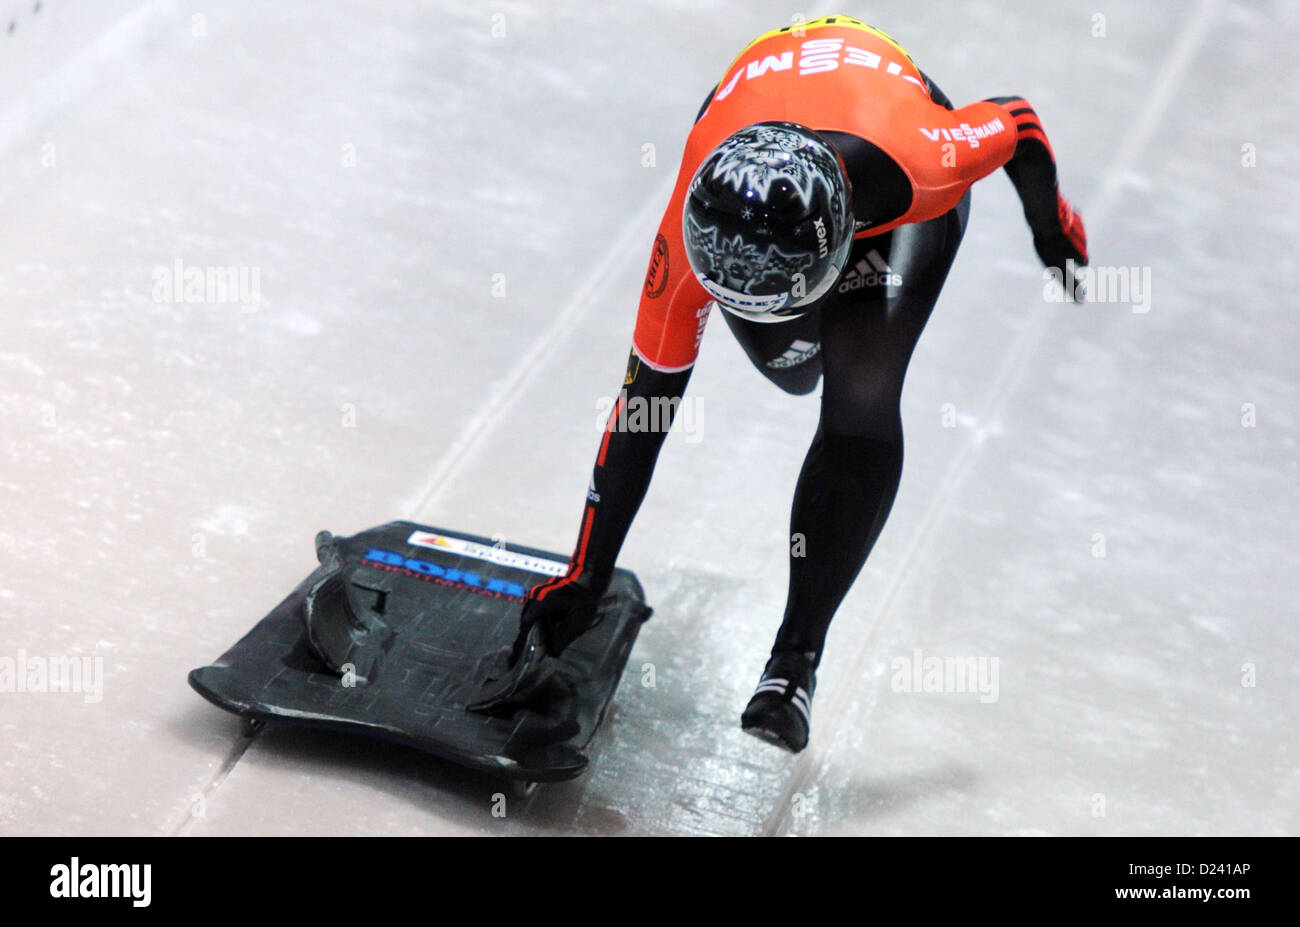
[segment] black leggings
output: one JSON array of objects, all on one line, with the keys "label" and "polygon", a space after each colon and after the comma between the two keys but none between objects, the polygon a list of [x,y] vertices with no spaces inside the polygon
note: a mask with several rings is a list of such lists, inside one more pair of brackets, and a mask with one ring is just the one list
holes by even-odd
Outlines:
[{"label": "black leggings", "polygon": [[802,317],[778,324],[757,323],[723,312],[729,327],[757,369],[784,391],[807,395],[824,375],[820,422],[798,479],[791,515],[790,583],[784,618],[772,651],[822,652],[832,616],[860,571],[889,514],[901,476],[903,443],[900,409],[901,392],[909,360],[941,290],[964,233],[971,199],[968,192],[953,210],[940,217],[854,242],[848,267],[836,289]]}]

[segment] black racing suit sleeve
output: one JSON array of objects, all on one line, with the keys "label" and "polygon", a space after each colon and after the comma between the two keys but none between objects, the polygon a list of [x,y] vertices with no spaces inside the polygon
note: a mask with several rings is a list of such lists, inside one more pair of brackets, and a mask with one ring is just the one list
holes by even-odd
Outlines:
[{"label": "black racing suit sleeve", "polygon": [[661,372],[648,367],[633,351],[623,385],[612,409],[593,469],[578,540],[566,575],[529,591],[529,599],[542,599],[566,585],[575,584],[599,597],[609,585],[619,552],[650,483],[661,447],[684,395],[691,371]]},{"label": "black racing suit sleeve", "polygon": [[1037,114],[1025,99],[1014,95],[987,99],[1008,109],[1016,124],[1018,139],[1013,155],[1004,168],[1022,203],[1024,215],[1034,237],[1035,246],[1046,264],[1052,266],[1059,265],[1068,256],[1078,264],[1087,264],[1086,236],[1076,213],[1060,195],[1056,162],[1052,150]]},{"label": "black racing suit sleeve", "polygon": [[1031,230],[1037,236],[1059,231],[1057,196],[1057,171],[1053,153],[1048,145],[1039,138],[1026,133],[1031,129],[1042,130],[1032,109],[1021,97],[992,97],[987,100],[1009,108],[1013,117],[1029,116],[1032,121],[1017,119],[1018,141],[1013,155],[1004,168],[1016,190],[1024,208],[1024,213]]}]

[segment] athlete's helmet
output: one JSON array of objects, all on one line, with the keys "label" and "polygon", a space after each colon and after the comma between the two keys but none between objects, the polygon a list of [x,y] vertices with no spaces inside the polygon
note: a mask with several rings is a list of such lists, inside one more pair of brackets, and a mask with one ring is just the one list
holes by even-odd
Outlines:
[{"label": "athlete's helmet", "polygon": [[721,306],[737,315],[763,322],[777,322],[797,317],[833,287],[845,265],[853,238],[851,196],[845,167],[834,149],[809,128],[788,122],[765,122],[747,126],[725,139],[702,161],[690,184],[683,210],[683,235],[687,256],[698,281]]}]

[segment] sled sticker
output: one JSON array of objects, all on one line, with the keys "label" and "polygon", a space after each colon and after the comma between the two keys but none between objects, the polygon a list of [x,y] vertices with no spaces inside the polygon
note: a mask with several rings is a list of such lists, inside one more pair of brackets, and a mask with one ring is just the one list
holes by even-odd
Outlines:
[{"label": "sled sticker", "polygon": [[535,573],[553,576],[563,576],[569,568],[566,562],[532,556],[508,550],[503,547],[496,547],[425,531],[413,531],[407,540],[407,544],[465,556]]}]

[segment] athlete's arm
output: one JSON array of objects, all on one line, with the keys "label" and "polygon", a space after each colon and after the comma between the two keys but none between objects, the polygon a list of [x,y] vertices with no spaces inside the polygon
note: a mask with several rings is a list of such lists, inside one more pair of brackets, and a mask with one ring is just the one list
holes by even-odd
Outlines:
[{"label": "athlete's arm", "polygon": [[[907,172],[912,186],[912,203],[903,219],[908,222],[920,222],[935,218],[953,208],[967,192],[972,184],[1003,166],[1013,157],[1017,142],[1016,125],[1007,111],[995,103],[982,101],[952,110],[935,97],[935,86],[930,83],[930,99],[917,102],[905,110],[907,116],[897,120],[889,144],[896,158]],[[892,226],[887,223],[876,231],[883,231]]]},{"label": "athlete's arm", "polygon": [[622,387],[608,418],[593,468],[577,540],[566,574],[529,590],[523,618],[526,624],[545,616],[563,617],[583,614],[590,624],[600,599],[610,583],[620,549],[647,491],[662,444],[684,394],[692,368],[668,372],[655,370],[644,363],[633,347]]},{"label": "athlete's arm", "polygon": [[641,297],[627,371],[604,431],[593,469],[578,538],[566,575],[530,589],[523,618],[526,624],[544,615],[592,614],[612,577],[616,559],[650,483],[659,452],[686,389],[711,304],[707,294],[694,279],[681,238],[681,210],[688,173],[684,170],[655,238]]},{"label": "athlete's arm", "polygon": [[1082,218],[1060,193],[1054,154],[1037,114],[1022,97],[995,97],[988,101],[1002,107],[1014,121],[1016,140],[1014,152],[1004,167],[1022,202],[1026,219],[1032,232],[1035,249],[1046,266],[1065,272],[1067,259],[1084,266],[1088,261],[1086,234]]},{"label": "athlete's arm", "polygon": [[669,373],[649,369],[633,351],[629,358],[628,371],[605,428],[594,465],[577,541],[566,575],[532,588],[527,597],[525,620],[529,622],[543,615],[570,616],[580,611],[592,615],[610,582],[620,550],[649,485],[657,458],[687,384],[691,369]]}]

